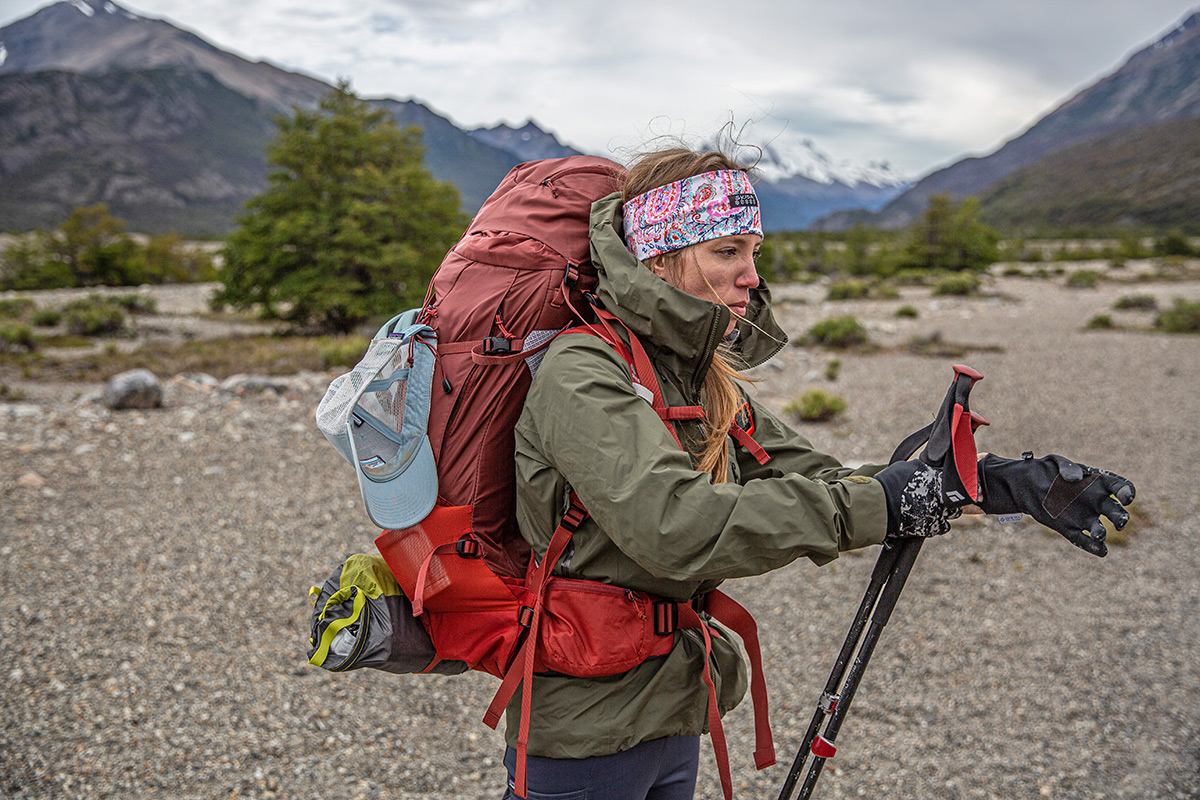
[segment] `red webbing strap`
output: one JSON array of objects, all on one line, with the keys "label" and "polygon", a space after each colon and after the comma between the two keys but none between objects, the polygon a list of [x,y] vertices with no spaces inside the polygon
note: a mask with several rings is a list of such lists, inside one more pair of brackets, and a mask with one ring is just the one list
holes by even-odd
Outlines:
[{"label": "red webbing strap", "polygon": [[424,611],[423,601],[430,564],[435,556],[456,553],[458,541],[438,545],[431,550],[423,560],[418,572],[416,582],[416,590],[411,601],[413,616],[418,618]]},{"label": "red webbing strap", "polygon": [[[593,326],[589,326],[589,330],[614,347],[630,367],[634,379],[651,393],[652,399],[651,406],[665,424],[671,421],[703,419],[704,413],[702,406],[667,407],[648,355],[635,334],[617,317],[605,309],[595,307],[597,317],[604,327],[605,333],[601,332]],[[617,333],[612,323],[616,323],[627,331],[629,338],[629,348],[624,342]],[[673,427],[668,424],[667,428],[680,448],[685,449]]]},{"label": "red webbing strap", "polygon": [[712,742],[723,792],[725,800],[732,800],[733,795],[727,745],[720,716],[715,686],[710,670],[711,654],[711,633],[696,611],[689,604],[679,603],[680,628],[698,628],[701,632],[704,640],[705,648],[703,679],[708,691],[707,713],[710,738]]},{"label": "red webbing strap", "polygon": [[505,676],[484,717],[484,723],[495,730],[501,715],[515,693],[517,686],[524,684],[516,750],[515,793],[518,797],[527,797],[527,749],[531,716],[531,696],[534,660],[545,587],[553,570],[578,526],[588,515],[572,492],[570,506],[553,535],[544,557],[527,583],[527,590],[533,592],[533,603],[529,617],[529,627],[523,644]]},{"label": "red webbing strap", "polygon": [[714,589],[705,596],[705,612],[735,632],[742,640],[751,665],[751,696],[754,715],[756,740],[754,756],[756,767],[760,770],[776,762],[772,733],[770,728],[768,700],[756,623],[751,614],[742,606],[723,592]]},{"label": "red webbing strap", "polygon": [[760,465],[764,465],[771,459],[765,450],[751,437],[749,433],[735,422],[732,422],[730,427],[729,434],[740,444],[747,449]]}]

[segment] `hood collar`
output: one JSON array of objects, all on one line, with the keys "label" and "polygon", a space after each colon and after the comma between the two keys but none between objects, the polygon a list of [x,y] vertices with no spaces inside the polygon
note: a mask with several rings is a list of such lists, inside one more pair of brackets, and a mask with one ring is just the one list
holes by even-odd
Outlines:
[{"label": "hood collar", "polygon": [[[676,365],[697,390],[728,325],[731,312],[722,305],[695,297],[675,287],[652,273],[627,248],[621,234],[622,207],[619,193],[614,193],[593,203],[590,223],[591,255],[599,276],[598,295],[604,306],[629,327],[647,347],[669,352],[680,362]],[[775,320],[770,305],[770,291],[762,279],[752,292],[745,319],[737,322],[738,337],[733,347],[738,369],[759,366],[776,354],[788,340]],[[745,320],[752,322],[768,334],[764,335]]]}]

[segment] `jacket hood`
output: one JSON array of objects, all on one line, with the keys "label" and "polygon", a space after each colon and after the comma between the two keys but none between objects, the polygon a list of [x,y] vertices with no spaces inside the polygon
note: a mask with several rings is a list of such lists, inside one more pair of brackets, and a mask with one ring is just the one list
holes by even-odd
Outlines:
[{"label": "jacket hood", "polygon": [[[648,348],[669,351],[678,361],[677,366],[698,388],[728,325],[731,311],[722,305],[692,296],[653,274],[627,249],[623,237],[620,193],[614,193],[595,202],[592,207],[590,225],[591,255],[599,277],[598,295],[605,307],[624,322]],[[737,338],[732,349],[737,368],[751,368],[766,362],[787,343],[787,337],[776,321],[771,310],[769,289],[761,277],[758,287],[752,291],[745,318],[736,322]]]}]

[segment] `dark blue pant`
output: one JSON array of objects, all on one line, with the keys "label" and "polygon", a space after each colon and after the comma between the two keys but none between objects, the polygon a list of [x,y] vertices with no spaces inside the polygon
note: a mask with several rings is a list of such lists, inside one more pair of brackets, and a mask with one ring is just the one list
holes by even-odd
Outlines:
[{"label": "dark blue pant", "polygon": [[[528,800],[689,800],[693,798],[697,776],[699,752],[699,737],[668,737],[644,742],[626,751],[610,755],[578,759],[560,759],[530,756],[527,760]],[[505,800],[515,797],[514,790],[516,751],[509,747],[503,760],[508,772],[508,788],[504,796]]]}]

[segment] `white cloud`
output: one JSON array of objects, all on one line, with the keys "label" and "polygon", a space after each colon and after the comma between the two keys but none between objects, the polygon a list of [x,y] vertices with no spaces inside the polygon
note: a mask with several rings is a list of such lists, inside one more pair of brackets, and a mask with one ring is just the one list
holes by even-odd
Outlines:
[{"label": "white cloud", "polygon": [[[330,79],[347,76],[364,96],[416,97],[465,126],[522,122],[530,116],[578,147],[602,151],[612,146],[634,147],[658,131],[706,135],[732,116],[771,136],[782,130],[811,137],[837,160],[888,160],[915,174],[963,154],[989,151],[1181,19],[1196,0],[1059,0],[1015,0],[978,4],[949,0],[913,0],[904,4],[865,0],[744,0],[734,5],[714,0],[621,0],[584,4],[547,0],[358,0],[354,3],[315,5],[297,0],[116,0],[147,17],[163,16],[225,48]],[[46,0],[0,0],[0,26],[29,13]]]}]

